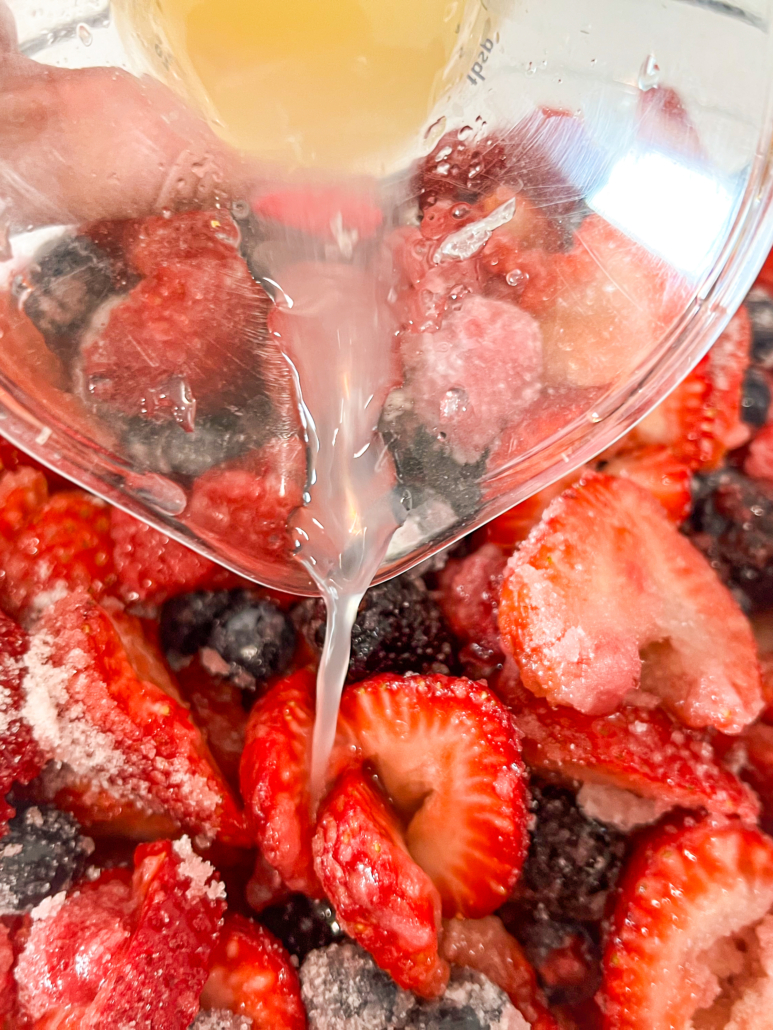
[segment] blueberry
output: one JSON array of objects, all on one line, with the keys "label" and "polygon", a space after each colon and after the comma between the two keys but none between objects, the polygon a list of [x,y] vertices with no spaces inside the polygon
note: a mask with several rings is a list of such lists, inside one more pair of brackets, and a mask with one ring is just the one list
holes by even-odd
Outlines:
[{"label": "blueberry", "polygon": [[585,815],[578,806],[573,792],[564,787],[534,779],[531,783],[532,809],[536,818],[531,834],[530,845],[520,882],[519,895],[553,915],[571,919],[593,921],[601,918],[608,891],[613,888],[619,875],[625,850],[625,837],[612,828]]},{"label": "blueberry", "polygon": [[122,438],[124,452],[140,470],[193,479],[215,466],[238,457],[247,451],[263,446],[271,436],[275,419],[271,402],[267,397],[257,394],[248,410],[225,409],[212,415],[196,417],[194,432],[188,432],[174,421],[157,424],[141,417],[131,418]]},{"label": "blueberry", "polygon": [[300,973],[302,997],[309,1020],[309,1030],[388,1030],[396,1030],[405,1026],[405,1017],[416,1005],[413,995],[399,988],[389,974],[378,968],[370,955],[356,944],[346,942],[310,952],[301,966]]},{"label": "blueberry", "polygon": [[445,995],[436,1001],[419,1003],[410,1014],[405,1025],[405,1030],[506,1030],[515,1025],[521,1025],[521,1021],[517,1020],[516,1011],[506,994],[480,973],[469,969],[453,968]]},{"label": "blueberry", "polygon": [[765,373],[758,367],[751,365],[745,371],[741,404],[741,418],[745,423],[759,428],[766,424],[771,400],[770,388]]},{"label": "blueberry", "polygon": [[232,596],[228,607],[215,618],[208,640],[208,646],[217,652],[231,667],[233,675],[238,678],[240,673],[246,672],[256,680],[262,680],[283,673],[289,665],[294,654],[296,638],[293,622],[276,606],[267,600],[252,598],[247,592],[236,592]]},{"label": "blueberry", "polygon": [[303,960],[308,953],[343,939],[345,935],[336,919],[335,913],[329,902],[310,899],[301,894],[294,894],[285,903],[269,906],[260,913],[260,920],[275,936],[279,938],[290,953]]},{"label": "blueberry", "polygon": [[89,855],[93,849],[93,841],[81,835],[79,825],[73,817],[49,805],[32,805],[19,811],[9,824],[5,835],[0,840],[0,915],[24,913],[46,898],[67,889],[82,875]]},{"label": "blueberry", "polygon": [[745,301],[745,305],[750,318],[752,330],[752,345],[751,352],[753,361],[765,367],[773,367],[773,297],[765,288],[755,287],[748,294]]},{"label": "blueberry", "polygon": [[63,240],[37,258],[29,273],[30,292],[24,301],[24,310],[42,334],[49,348],[67,361],[73,358],[78,346],[77,335],[85,326],[89,318],[110,292],[112,285],[112,270],[108,257],[86,236],[75,236]]},{"label": "blueberry", "polygon": [[166,602],[161,609],[159,628],[162,647],[168,655],[182,657],[196,653],[199,649],[207,644],[214,621],[229,605],[232,599],[232,591],[219,591],[215,592],[202,591],[180,595]]},{"label": "blueberry", "polygon": [[[448,672],[456,669],[452,634],[439,607],[419,580],[409,576],[401,576],[370,588],[361,602],[352,632],[348,680],[354,682],[380,672]],[[301,620],[306,619],[306,632],[313,646],[321,650],[325,635],[325,610],[322,601],[310,601],[301,606]]]}]

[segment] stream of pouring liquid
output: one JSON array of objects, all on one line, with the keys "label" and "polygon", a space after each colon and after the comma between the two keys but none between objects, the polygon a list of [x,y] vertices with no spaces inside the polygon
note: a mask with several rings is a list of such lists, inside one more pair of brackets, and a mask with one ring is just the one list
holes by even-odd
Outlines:
[{"label": "stream of pouring liquid", "polygon": [[305,505],[298,511],[293,527],[297,555],[319,588],[327,609],[327,631],[317,677],[317,707],[312,746],[311,786],[313,799],[321,796],[328,759],[334,741],[339,703],[348,668],[351,633],[360,600],[382,562],[390,540],[399,523],[393,464],[376,426],[387,394],[399,381],[392,322],[374,275],[346,263],[299,263],[283,271],[281,281],[284,294],[275,323],[279,344],[293,370],[310,452],[310,473]]}]

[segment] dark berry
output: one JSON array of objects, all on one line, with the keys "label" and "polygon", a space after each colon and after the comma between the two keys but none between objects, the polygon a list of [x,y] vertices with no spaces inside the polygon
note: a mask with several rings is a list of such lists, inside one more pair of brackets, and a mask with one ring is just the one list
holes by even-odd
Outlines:
[{"label": "dark berry", "polygon": [[346,942],[310,952],[300,968],[301,991],[311,1030],[396,1030],[404,1027],[406,1016],[417,1006],[413,994],[399,988],[389,974],[378,968],[370,955],[356,944]]},{"label": "dark berry", "polygon": [[504,920],[510,931],[519,941],[536,973],[550,1004],[577,1004],[593,997],[599,987],[601,976],[600,965],[601,951],[598,927],[568,920],[552,919],[541,909],[527,913],[519,912],[515,918],[505,913]]},{"label": "dark berry", "polygon": [[465,968],[452,968],[450,980],[443,997],[433,1002],[420,1002],[411,1012],[405,1024],[405,1030],[506,1030],[515,1022],[516,1012],[507,995],[479,972]]},{"label": "dark berry", "polygon": [[193,479],[215,466],[238,457],[249,450],[258,448],[267,442],[272,433],[274,418],[272,404],[266,396],[258,395],[253,401],[249,410],[224,409],[214,414],[196,417],[194,431],[189,432],[173,420],[159,424],[140,417],[131,418],[122,439],[124,452],[140,470]]},{"label": "dark berry", "polygon": [[30,270],[28,277],[31,290],[24,300],[24,310],[42,334],[49,348],[66,360],[73,357],[78,345],[77,335],[85,326],[91,315],[112,289],[112,269],[108,257],[86,236],[75,236],[62,241],[40,256]]},{"label": "dark berry", "polygon": [[760,429],[766,423],[771,400],[771,393],[766,374],[758,367],[751,365],[745,371],[741,404],[741,419],[746,423]]},{"label": "dark berry", "polygon": [[736,469],[726,468],[695,479],[693,508],[690,520],[685,524],[684,531],[704,554],[720,576],[731,588],[735,587],[741,592],[751,610],[769,608],[773,600],[773,488],[760,481],[750,479]]},{"label": "dark berry", "polygon": [[393,410],[388,403],[379,429],[393,456],[398,481],[408,490],[408,508],[415,509],[435,495],[447,502],[460,522],[468,521],[479,512],[481,501],[480,479],[486,470],[486,453],[476,463],[461,464],[455,460],[445,442],[432,435],[422,426],[416,425],[412,414]]},{"label": "dark berry", "polygon": [[208,642],[214,621],[229,605],[232,599],[232,591],[201,591],[177,596],[164,603],[161,610],[159,628],[162,647],[168,655],[181,657],[194,654]]},{"label": "dark berry", "polygon": [[296,638],[294,625],[285,613],[269,601],[253,598],[246,592],[233,592],[229,606],[215,618],[207,644],[230,666],[232,675],[236,677],[245,672],[256,680],[263,680],[282,673],[287,669],[294,655]]},{"label": "dark berry", "polygon": [[773,367],[773,296],[764,287],[754,287],[746,297],[745,305],[750,318],[752,330],[752,345],[751,352],[753,361],[765,367]]},{"label": "dark berry", "polygon": [[308,953],[345,938],[344,933],[337,921],[334,910],[329,902],[310,899],[301,894],[294,894],[286,902],[267,907],[260,913],[260,920],[274,935],[280,939],[289,953],[303,960]]},{"label": "dark berry", "polygon": [[[451,632],[439,607],[419,580],[405,575],[370,588],[360,604],[352,632],[348,682],[355,682],[380,672],[450,672],[456,665]],[[310,601],[303,604],[304,615],[307,619],[306,632],[313,646],[321,650],[325,637],[325,610],[322,601]]]},{"label": "dark berry", "polygon": [[89,855],[93,849],[93,841],[81,835],[79,825],[73,817],[49,805],[32,805],[20,811],[10,822],[5,835],[0,841],[0,915],[22,913],[37,905],[45,898],[67,889],[82,875]]},{"label": "dark berry", "polygon": [[619,874],[625,849],[625,837],[609,826],[586,816],[578,806],[573,792],[565,787],[534,780],[531,785],[532,807],[535,818],[530,844],[519,887],[519,896],[531,903],[542,905],[550,915],[579,920],[598,920],[602,916],[607,893],[615,884]]}]

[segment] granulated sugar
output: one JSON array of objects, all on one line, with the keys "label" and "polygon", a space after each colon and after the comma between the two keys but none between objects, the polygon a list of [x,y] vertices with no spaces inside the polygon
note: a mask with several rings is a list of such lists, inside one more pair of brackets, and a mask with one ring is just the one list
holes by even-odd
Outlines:
[{"label": "granulated sugar", "polygon": [[184,836],[173,843],[173,850],[181,860],[179,867],[179,874],[190,881],[190,885],[186,893],[188,898],[192,900],[204,897],[211,901],[226,898],[226,887],[221,881],[211,879],[216,871],[214,867],[195,853],[189,837]]},{"label": "granulated sugar", "polygon": [[246,1016],[235,1014],[227,1010],[214,1010],[207,1012],[200,1012],[196,1017],[188,1030],[251,1030],[253,1023],[252,1019]]}]

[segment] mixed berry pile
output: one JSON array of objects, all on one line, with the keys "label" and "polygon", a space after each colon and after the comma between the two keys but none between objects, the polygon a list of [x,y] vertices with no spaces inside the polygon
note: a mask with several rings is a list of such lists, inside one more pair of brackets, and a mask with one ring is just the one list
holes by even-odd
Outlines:
[{"label": "mixed berry pile", "polygon": [[[371,589],[360,605],[331,763],[318,797],[309,783],[316,664],[325,634],[320,605],[251,585],[46,471],[0,442],[0,1025],[4,1030],[763,1030],[773,1003],[773,266],[767,268],[724,334],[683,383],[629,435],[589,465],[508,512],[413,573]],[[486,432],[492,423],[502,431],[501,447],[523,447],[522,429],[507,437],[503,394],[473,375],[474,405],[455,411],[431,408],[432,382],[445,391],[452,372],[441,354],[458,351],[479,321],[501,318],[500,336],[484,334],[499,358],[502,338],[529,339],[532,305],[546,347],[545,360],[578,391],[615,377],[640,344],[658,334],[647,304],[629,302],[658,292],[655,271],[633,249],[620,252],[616,273],[631,307],[605,312],[610,295],[592,254],[617,250],[613,231],[592,215],[547,259],[546,234],[556,230],[526,201],[519,209],[519,238],[493,233],[480,254],[459,256],[445,281],[448,265],[428,263],[433,246],[464,247],[448,224],[462,228],[474,205],[508,204],[512,157],[494,140],[482,152],[441,141],[420,188],[422,225],[399,230],[404,310],[414,304],[417,332],[404,332],[405,389],[420,384],[393,432],[397,468],[421,487],[426,481],[419,445],[443,432],[442,462],[431,465],[462,510],[487,459]],[[201,214],[123,226],[119,248],[114,224],[50,254],[51,269],[40,263],[41,282],[70,275],[84,283],[87,311],[30,292],[25,308],[75,379],[84,372],[101,403],[124,406],[135,446],[156,446],[140,425],[182,402],[166,390],[176,360],[175,347],[158,346],[165,362],[151,411],[147,394],[132,394],[148,352],[116,345],[141,331],[187,345],[186,366],[202,401],[197,417],[224,468],[194,464],[211,453],[173,447],[169,436],[154,459],[192,486],[190,512],[242,526],[263,545],[279,547],[288,512],[298,501],[273,475],[266,449],[288,451],[291,433],[259,444],[221,432],[231,382],[192,321],[189,244],[196,249],[200,296],[214,289],[206,271],[232,277],[241,304],[231,315],[251,325],[262,316],[256,280],[236,260],[227,219],[214,237],[201,229]],[[608,367],[599,371],[593,317],[617,327]],[[123,298],[83,337],[85,322],[126,275]],[[571,295],[581,288],[592,317],[584,328],[572,323]],[[523,355],[500,378],[529,392]],[[227,448],[252,448],[249,468],[231,464]],[[477,287],[455,297],[460,261]],[[571,353],[549,345],[570,332],[577,344]],[[442,298],[442,321],[425,306]]]}]

